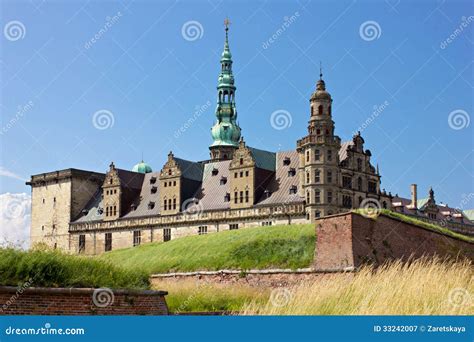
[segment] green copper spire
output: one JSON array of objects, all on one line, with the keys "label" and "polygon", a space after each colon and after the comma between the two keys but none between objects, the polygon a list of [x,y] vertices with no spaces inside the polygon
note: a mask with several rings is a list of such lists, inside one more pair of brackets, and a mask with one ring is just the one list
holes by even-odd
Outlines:
[{"label": "green copper spire", "polygon": [[224,22],[225,26],[225,40],[224,49],[221,56],[221,71],[219,75],[217,88],[218,94],[218,98],[216,110],[216,122],[211,131],[213,142],[210,147],[212,159],[227,159],[232,157],[229,154],[229,147],[237,148],[241,134],[241,130],[237,123],[237,112],[235,104],[235,94],[236,88],[234,84],[234,77],[232,71],[232,55],[230,51],[228,40],[228,34],[230,22],[227,18]]}]

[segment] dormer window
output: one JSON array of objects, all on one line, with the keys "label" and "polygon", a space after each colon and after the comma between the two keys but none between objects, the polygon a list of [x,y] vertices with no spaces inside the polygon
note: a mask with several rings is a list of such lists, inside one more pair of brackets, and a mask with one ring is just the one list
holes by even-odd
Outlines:
[{"label": "dormer window", "polygon": [[287,166],[290,165],[290,161],[291,161],[289,157],[285,157],[283,161],[283,165]]},{"label": "dormer window", "polygon": [[155,184],[157,179],[157,178],[153,176],[153,177],[150,178],[150,184]]},{"label": "dormer window", "polygon": [[138,208],[137,207],[135,203],[132,203],[131,206],[130,205],[132,211],[134,211]]},{"label": "dormer window", "polygon": [[226,195],[224,197],[224,202],[230,202],[230,193],[226,193]]},{"label": "dormer window", "polygon": [[87,215],[89,211],[87,209],[83,209],[82,212],[83,215]]},{"label": "dormer window", "polygon": [[297,192],[297,187],[296,185],[292,185],[289,190],[289,194],[296,194]]},{"label": "dormer window", "polygon": [[265,198],[269,198],[271,195],[271,191],[267,189],[264,191],[264,196]]},{"label": "dormer window", "polygon": [[213,168],[212,172],[212,176],[214,176],[218,174],[218,169],[217,168]]},{"label": "dormer window", "polygon": [[148,208],[149,210],[154,209],[155,205],[155,202],[151,201],[148,203]]},{"label": "dormer window", "polygon": [[227,177],[223,177],[225,176],[221,177],[220,181],[220,185],[223,185],[227,183]]},{"label": "dormer window", "polygon": [[168,171],[168,175],[172,175],[172,171],[170,168]]},{"label": "dormer window", "polygon": [[157,191],[157,187],[156,186],[152,186],[151,191],[152,194],[155,194]]},{"label": "dormer window", "polygon": [[288,172],[288,176],[291,177],[295,176],[296,174],[296,169],[294,168],[290,168],[290,170]]},{"label": "dormer window", "polygon": [[242,164],[243,166],[244,161],[243,157],[242,159],[241,157],[239,162],[241,166]]}]

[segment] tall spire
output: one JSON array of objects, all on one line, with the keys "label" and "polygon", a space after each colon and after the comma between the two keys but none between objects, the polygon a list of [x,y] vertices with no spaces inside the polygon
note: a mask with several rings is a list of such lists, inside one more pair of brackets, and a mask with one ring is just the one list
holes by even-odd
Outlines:
[{"label": "tall spire", "polygon": [[217,88],[218,94],[216,112],[216,122],[211,131],[213,142],[210,147],[211,153],[211,159],[231,159],[233,151],[238,145],[241,133],[241,130],[237,122],[237,112],[235,102],[235,94],[236,88],[234,84],[234,77],[232,71],[232,55],[229,47],[228,34],[230,21],[227,17],[224,21],[225,31],[225,38],[224,49],[221,56],[221,71],[219,75]]}]

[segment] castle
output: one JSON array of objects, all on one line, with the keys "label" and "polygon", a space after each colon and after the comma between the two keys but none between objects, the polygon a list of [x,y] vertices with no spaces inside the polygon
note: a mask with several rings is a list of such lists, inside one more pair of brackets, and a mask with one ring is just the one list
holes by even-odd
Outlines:
[{"label": "castle", "polygon": [[241,135],[241,129],[237,123],[236,90],[232,68],[233,62],[228,40],[228,25],[226,25],[224,49],[220,60],[221,70],[218,78],[217,93],[216,121],[211,130],[210,160],[196,162],[182,159],[169,152],[167,160],[159,172],[154,172],[150,166],[142,161],[130,171],[118,168],[112,162],[106,174],[74,169],[67,169],[35,175],[26,183],[32,187],[32,208],[31,245],[39,242],[74,253],[97,254],[114,249],[129,247],[155,241],[166,241],[188,235],[209,233],[264,225],[310,223],[321,217],[347,211],[353,208],[373,206],[394,210],[436,221],[449,217],[449,226],[472,231],[472,218],[447,206],[444,211],[435,204],[433,193],[428,200],[417,201],[416,186],[412,188],[412,200],[403,199],[381,190],[379,169],[371,164],[371,152],[364,148],[364,140],[359,132],[349,141],[342,142],[336,134],[332,113],[332,98],[321,75],[309,100],[309,121],[306,135],[297,141],[295,150],[283,152],[271,152],[247,146]]}]

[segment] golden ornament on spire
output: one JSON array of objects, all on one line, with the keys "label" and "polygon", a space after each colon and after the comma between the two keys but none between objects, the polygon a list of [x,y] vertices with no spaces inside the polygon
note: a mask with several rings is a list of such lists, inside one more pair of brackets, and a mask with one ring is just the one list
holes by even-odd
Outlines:
[{"label": "golden ornament on spire", "polygon": [[227,29],[228,31],[229,25],[230,27],[231,22],[229,18],[225,18],[224,23],[226,31]]}]

